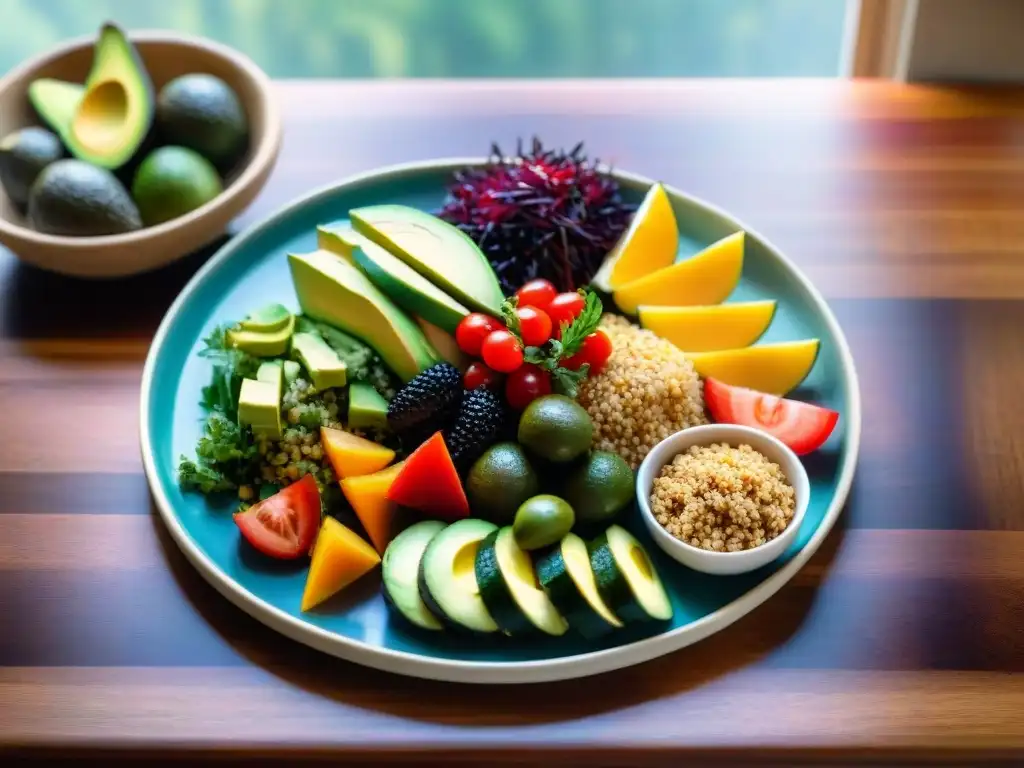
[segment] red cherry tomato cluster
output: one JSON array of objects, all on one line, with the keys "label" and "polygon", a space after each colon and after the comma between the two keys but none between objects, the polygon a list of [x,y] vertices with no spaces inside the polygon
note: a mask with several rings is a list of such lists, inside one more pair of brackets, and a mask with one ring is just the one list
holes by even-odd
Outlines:
[{"label": "red cherry tomato cluster", "polygon": [[[553,338],[560,338],[563,325],[571,324],[584,308],[587,300],[577,292],[559,293],[549,281],[538,278],[523,285],[516,293],[516,314],[519,327],[519,339],[500,320],[480,313],[471,313],[460,322],[455,335],[458,346],[467,355],[483,359],[469,364],[463,379],[466,390],[482,386],[497,388],[501,383],[501,374],[508,374],[504,384],[506,399],[513,408],[521,410],[536,398],[551,393],[551,374],[542,368],[524,362],[524,346],[540,347]],[[590,365],[590,371],[596,373],[602,369],[611,353],[611,342],[603,332],[598,331],[587,337],[576,354],[559,362],[565,367],[577,370],[585,363]]]}]

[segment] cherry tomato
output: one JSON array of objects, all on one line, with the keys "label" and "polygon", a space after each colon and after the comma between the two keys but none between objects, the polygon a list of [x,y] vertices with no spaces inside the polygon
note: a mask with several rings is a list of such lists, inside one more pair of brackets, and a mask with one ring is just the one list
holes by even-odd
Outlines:
[{"label": "cherry tomato", "polygon": [[511,407],[517,410],[523,410],[531,402],[537,398],[551,393],[551,381],[549,373],[531,364],[525,364],[509,375],[505,387],[506,399]]},{"label": "cherry tomato", "polygon": [[480,354],[482,342],[488,334],[503,327],[501,322],[495,318],[481,313],[471,313],[461,320],[456,329],[455,337],[459,348],[466,354],[476,356]]},{"label": "cherry tomato", "polygon": [[320,496],[313,474],[307,475],[268,498],[257,503],[245,511],[236,513],[233,518],[247,541],[261,553],[277,559],[295,559],[308,553],[313,544],[320,526],[321,508]]},{"label": "cherry tomato", "polygon": [[535,279],[524,284],[516,293],[519,307],[531,306],[546,312],[550,304],[557,294],[557,290],[552,283],[544,279]]},{"label": "cherry tomato", "polygon": [[482,362],[476,361],[468,366],[463,376],[464,387],[467,391],[482,387],[494,388],[500,380],[500,375]]},{"label": "cherry tomato", "polygon": [[550,317],[543,311],[531,306],[526,306],[515,309],[520,325],[520,334],[525,345],[532,346],[540,346],[551,338],[552,324]]},{"label": "cherry tomato", "polygon": [[484,340],[481,346],[481,352],[484,362],[491,368],[498,372],[507,373],[514,371],[523,364],[523,349],[519,342],[512,333],[504,329],[499,329],[491,332]]},{"label": "cherry tomato", "polygon": [[572,370],[577,370],[584,364],[589,364],[589,374],[593,375],[602,371],[613,350],[610,338],[602,331],[598,330],[586,337],[583,341],[577,353],[561,361],[561,365]]},{"label": "cherry tomato", "polygon": [[561,324],[569,324],[583,311],[585,304],[585,298],[579,293],[572,292],[559,294],[552,300],[547,311],[553,325],[555,337],[560,337]]},{"label": "cherry tomato", "polygon": [[833,431],[839,417],[837,412],[808,403],[778,397],[746,388],[732,386],[711,378],[706,378],[704,388],[704,396],[713,420],[720,423],[731,423],[754,427],[767,432],[781,441],[799,455],[810,453],[822,445]]}]

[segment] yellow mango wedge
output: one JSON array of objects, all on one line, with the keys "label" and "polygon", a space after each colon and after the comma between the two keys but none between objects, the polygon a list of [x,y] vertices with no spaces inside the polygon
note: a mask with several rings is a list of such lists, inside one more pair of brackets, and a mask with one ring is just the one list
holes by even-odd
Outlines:
[{"label": "yellow mango wedge", "polygon": [[766,344],[737,349],[687,354],[701,378],[711,377],[730,385],[752,389],[778,396],[784,396],[803,381],[815,363],[820,345],[818,338],[798,341]]},{"label": "yellow mango wedge", "polygon": [[672,264],[676,257],[678,249],[678,228],[668,194],[660,183],[656,183],[648,191],[626,231],[606,258],[593,281],[595,286],[608,293],[625,284]]},{"label": "yellow mango wedge", "polygon": [[372,474],[345,478],[341,480],[341,488],[377,551],[383,554],[394,533],[394,519],[399,506],[387,498],[388,491],[397,476],[404,466],[404,461]]},{"label": "yellow mango wedge", "polygon": [[684,306],[717,304],[725,300],[737,285],[742,271],[745,237],[744,232],[738,232],[711,245],[687,260],[673,264],[624,285],[614,291],[613,295],[616,305],[625,313],[635,315],[640,305],[657,306]]},{"label": "yellow mango wedge", "polygon": [[342,479],[374,473],[386,467],[394,458],[395,452],[370,440],[339,429],[321,427],[321,443],[337,476]]},{"label": "yellow mango wedge", "polygon": [[640,325],[669,341],[682,350],[688,352],[702,352],[724,350],[749,346],[760,338],[770,325],[776,308],[776,302],[771,300],[762,301],[683,307],[640,306],[638,310]]},{"label": "yellow mango wedge", "polygon": [[301,611],[308,611],[343,589],[371,570],[380,563],[380,556],[370,545],[351,530],[332,517],[325,517],[316,541],[301,603]]}]

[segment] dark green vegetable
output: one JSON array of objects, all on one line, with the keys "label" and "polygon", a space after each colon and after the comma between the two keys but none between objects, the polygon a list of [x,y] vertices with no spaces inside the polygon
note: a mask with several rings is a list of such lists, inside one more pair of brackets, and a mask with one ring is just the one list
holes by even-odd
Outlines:
[{"label": "dark green vegetable", "polygon": [[241,428],[219,411],[212,411],[208,417],[203,434],[197,444],[195,462],[183,456],[179,465],[179,480],[183,488],[200,490],[204,493],[235,489],[240,485],[248,483],[255,476],[258,449],[249,430]]}]

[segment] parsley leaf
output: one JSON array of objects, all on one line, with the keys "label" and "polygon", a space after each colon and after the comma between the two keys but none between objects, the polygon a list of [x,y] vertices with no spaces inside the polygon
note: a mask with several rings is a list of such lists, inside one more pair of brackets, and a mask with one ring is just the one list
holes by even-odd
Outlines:
[{"label": "parsley leaf", "polygon": [[559,357],[569,357],[578,352],[585,338],[597,330],[603,313],[603,305],[597,294],[592,291],[587,291],[585,298],[585,306],[579,315],[575,318],[571,324],[562,324],[561,329]]},{"label": "parsley leaf", "polygon": [[578,393],[579,384],[588,377],[589,369],[589,364],[584,364],[577,370],[572,370],[561,366],[557,366],[551,371],[553,387],[557,393],[562,394],[574,399],[577,397]]}]

